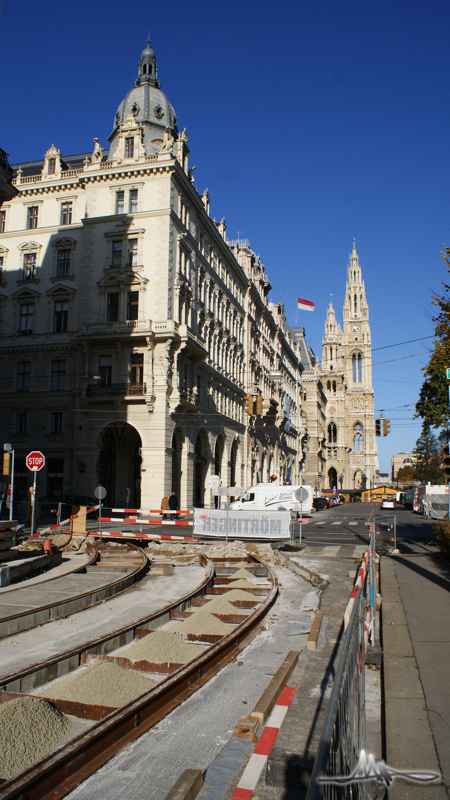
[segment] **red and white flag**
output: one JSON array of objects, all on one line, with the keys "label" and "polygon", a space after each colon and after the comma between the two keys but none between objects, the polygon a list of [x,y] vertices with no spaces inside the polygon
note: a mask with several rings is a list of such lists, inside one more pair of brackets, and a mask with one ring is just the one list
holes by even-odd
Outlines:
[{"label": "red and white flag", "polygon": [[307,300],[299,298],[298,299],[298,309],[313,311],[315,310],[315,306],[314,302]]}]

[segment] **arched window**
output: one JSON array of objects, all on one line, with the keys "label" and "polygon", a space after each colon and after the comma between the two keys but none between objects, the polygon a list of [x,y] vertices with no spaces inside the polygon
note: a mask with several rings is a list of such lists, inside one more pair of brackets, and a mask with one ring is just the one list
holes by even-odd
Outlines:
[{"label": "arched window", "polygon": [[361,423],[356,423],[353,430],[354,435],[353,442],[353,449],[355,453],[361,452],[362,448],[363,434],[363,429]]},{"label": "arched window", "polygon": [[333,393],[336,394],[337,386],[337,385],[336,381],[333,381]]},{"label": "arched window", "polygon": [[361,353],[354,353],[352,358],[353,374],[353,383],[362,383],[362,358]]},{"label": "arched window", "polygon": [[337,441],[337,427],[335,423],[330,423],[328,426],[328,443],[336,443]]},{"label": "arched window", "polygon": [[358,295],[354,294],[354,314],[356,317],[358,312],[357,303],[357,296]]}]

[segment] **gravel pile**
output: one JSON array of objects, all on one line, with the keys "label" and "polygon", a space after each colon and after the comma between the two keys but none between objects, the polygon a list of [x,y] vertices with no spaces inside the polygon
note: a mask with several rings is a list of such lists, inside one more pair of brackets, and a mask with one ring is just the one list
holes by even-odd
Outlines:
[{"label": "gravel pile", "polygon": [[115,664],[108,662],[99,662],[91,666],[82,669],[57,682],[46,689],[41,687],[40,692],[47,697],[109,707],[121,707],[135,698],[151,689],[157,682],[139,672],[125,669]]},{"label": "gravel pile", "polygon": [[224,636],[231,632],[235,627],[235,625],[226,624],[219,620],[203,608],[199,608],[199,610],[189,618],[181,621],[176,621],[169,623],[170,630],[182,633],[202,634]]},{"label": "gravel pile", "polygon": [[240,588],[242,589],[247,588],[251,589],[251,588],[255,589],[255,583],[253,580],[252,582],[245,580],[241,579],[240,580],[236,580],[230,581],[227,585],[233,589],[236,588]]},{"label": "gravel pile", "polygon": [[259,603],[264,599],[260,596],[257,596],[247,591],[238,588],[234,588],[220,595],[223,598],[225,598],[231,602],[240,601],[251,601]]},{"label": "gravel pile", "polygon": [[61,713],[51,704],[38,698],[24,696],[6,702],[0,705],[0,778],[6,780],[29,766],[58,745],[68,734],[74,723]]},{"label": "gravel pile", "polygon": [[208,613],[223,614],[236,614],[246,616],[250,613],[249,610],[244,609],[240,609],[233,605],[227,598],[226,593],[223,595],[218,595],[214,596],[214,599],[209,600],[204,606],[196,607],[192,607],[193,612],[197,614],[200,609],[208,610]]},{"label": "gravel pile", "polygon": [[185,664],[194,659],[206,649],[206,646],[187,643],[174,633],[164,630],[157,630],[120,651],[119,655],[129,658],[134,661],[141,660],[145,660],[157,663],[166,663]]},{"label": "gravel pile", "polygon": [[257,580],[254,574],[244,568],[239,568],[236,572],[235,571],[231,577],[236,580],[242,579],[246,580],[253,581]]}]

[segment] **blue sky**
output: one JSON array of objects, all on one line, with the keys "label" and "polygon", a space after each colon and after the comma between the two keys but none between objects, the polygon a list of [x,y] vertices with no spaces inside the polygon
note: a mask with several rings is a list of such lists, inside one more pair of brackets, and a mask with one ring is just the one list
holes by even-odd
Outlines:
[{"label": "blue sky", "polygon": [[[1,126],[0,146],[9,153],[11,163],[41,158],[52,143],[67,155],[91,150],[94,135],[107,148],[116,108],[136,79],[139,57],[150,29],[161,86],[176,110],[180,129],[187,129],[197,189],[210,191],[212,217],[225,217],[229,238],[245,237],[260,256],[272,281],[271,299],[284,301],[289,323],[305,325],[308,342],[319,357],[330,294],[341,321],[348,258],[354,234],[365,282],[372,331],[375,410],[391,420],[391,435],[378,440],[380,471],[389,472],[392,453],[412,449],[422,424],[412,417],[432,339],[431,292],[440,290],[445,274],[439,254],[443,242],[449,244],[450,194],[449,168],[450,92],[446,35],[450,27],[450,4],[445,0],[365,0],[283,0],[277,4],[231,0],[225,4],[209,0],[156,4],[135,0],[132,5],[119,0],[78,1],[69,8],[55,1],[3,0],[0,21]],[[315,301],[316,312],[296,312],[297,296]]]}]

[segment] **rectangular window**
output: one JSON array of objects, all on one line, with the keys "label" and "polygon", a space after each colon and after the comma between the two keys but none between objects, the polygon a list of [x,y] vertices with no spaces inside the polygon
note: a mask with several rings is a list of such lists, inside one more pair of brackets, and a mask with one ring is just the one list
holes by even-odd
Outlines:
[{"label": "rectangular window", "polygon": [[16,381],[16,392],[30,392],[30,382],[31,362],[20,362],[17,364]]},{"label": "rectangular window", "polygon": [[51,391],[63,391],[65,388],[66,364],[66,360],[56,360],[52,361],[51,370]]},{"label": "rectangular window", "polygon": [[23,268],[24,272],[24,280],[32,280],[36,278],[36,269],[37,253],[25,253],[24,256]]},{"label": "rectangular window", "polygon": [[63,415],[61,411],[57,411],[55,412],[51,412],[51,433],[58,434],[62,433],[62,429]]},{"label": "rectangular window", "polygon": [[144,358],[143,354],[136,353],[131,355],[130,360],[130,379],[131,387],[142,386],[143,382],[143,362]]},{"label": "rectangular window", "polygon": [[0,211],[0,233],[4,233],[6,228],[6,212],[7,211],[4,210]]},{"label": "rectangular window", "polygon": [[137,291],[127,292],[127,320],[133,321],[138,319],[138,312],[139,292]]},{"label": "rectangular window", "polygon": [[36,229],[38,222],[38,206],[29,206],[27,213],[27,229]]},{"label": "rectangular window", "polygon": [[117,322],[119,317],[119,293],[117,292],[107,294],[107,322]]},{"label": "rectangular window", "polygon": [[113,241],[112,246],[112,267],[121,267],[122,263],[122,241],[120,240],[118,241]]},{"label": "rectangular window", "polygon": [[138,261],[137,262],[138,246],[138,239],[128,239],[129,266],[132,267],[137,265]]},{"label": "rectangular window", "polygon": [[54,175],[56,171],[56,158],[49,158],[48,161],[48,175]]},{"label": "rectangular window", "polygon": [[55,301],[54,306],[53,332],[66,332],[68,329],[68,314],[69,306],[68,301],[64,300],[65,301]]},{"label": "rectangular window", "polygon": [[112,356],[99,356],[99,364],[100,386],[111,386],[112,378]]},{"label": "rectangular window", "polygon": [[131,191],[130,189],[129,200],[129,212],[132,213],[136,213],[138,209],[138,190],[136,189],[132,189]]},{"label": "rectangular window", "polygon": [[72,202],[66,202],[61,204],[61,225],[70,225],[72,222]]},{"label": "rectangular window", "polygon": [[124,191],[119,191],[117,192],[116,193],[116,214],[123,214],[125,209],[124,208]]},{"label": "rectangular window", "polygon": [[126,137],[125,140],[125,157],[126,159],[135,157],[134,156],[134,137]]},{"label": "rectangular window", "polygon": [[23,412],[18,412],[15,416],[15,434],[23,434],[27,433],[27,413]]},{"label": "rectangular window", "polygon": [[3,275],[4,257],[2,256],[0,256],[0,281],[4,280],[3,279]]},{"label": "rectangular window", "polygon": [[20,305],[19,328],[19,333],[24,334],[31,333],[34,328],[34,303],[23,303]]},{"label": "rectangular window", "polygon": [[71,249],[67,249],[63,250],[57,250],[57,269],[56,273],[57,277],[64,277],[70,275],[71,256],[72,252]]}]

